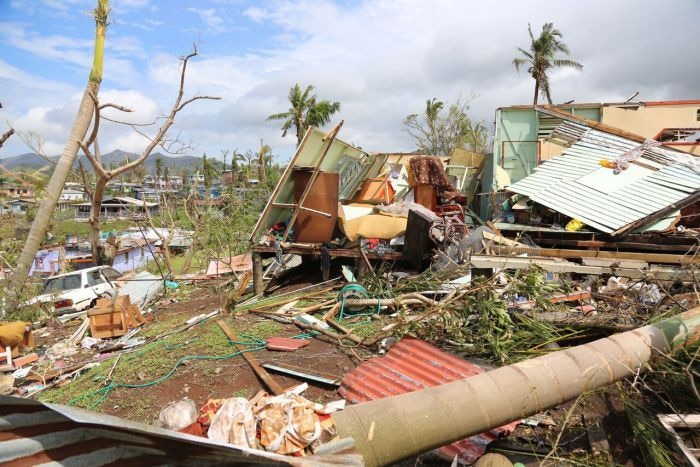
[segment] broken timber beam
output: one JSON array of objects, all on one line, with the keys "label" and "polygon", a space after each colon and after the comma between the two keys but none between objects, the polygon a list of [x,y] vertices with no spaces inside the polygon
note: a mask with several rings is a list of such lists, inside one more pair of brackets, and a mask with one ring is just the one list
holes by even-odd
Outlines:
[{"label": "broken timber beam", "polygon": [[693,270],[676,267],[653,267],[646,269],[581,265],[568,261],[544,258],[483,255],[471,255],[469,261],[472,267],[483,269],[525,269],[535,265],[548,272],[561,273],[570,273],[600,275],[613,275],[635,279],[651,279],[667,281],[678,280],[684,282],[689,282],[700,278],[700,273]]},{"label": "broken timber beam", "polygon": [[263,277],[263,272],[262,257],[260,253],[254,251],[252,254],[253,272],[253,279],[254,295],[258,295],[262,294],[264,290]]},{"label": "broken timber beam", "polygon": [[580,250],[574,249],[555,249],[520,247],[508,247],[492,246],[491,248],[497,255],[517,255],[526,254],[534,256],[560,258],[600,258],[638,260],[645,261],[649,263],[686,264],[700,264],[700,257],[696,257],[692,255],[666,254],[642,253],[629,252],[609,251]]},{"label": "broken timber beam", "polygon": [[234,344],[236,348],[240,351],[242,356],[248,363],[256,374],[275,395],[283,394],[285,391],[274,379],[247,350],[248,350],[245,346],[238,344],[239,339],[228,326],[226,322],[222,320],[218,320],[217,323],[226,335]]},{"label": "broken timber beam", "polygon": [[331,415],[340,438],[354,438],[356,451],[361,454],[366,466],[388,465],[444,445],[541,412],[575,398],[584,392],[602,387],[646,369],[655,357],[666,354],[679,347],[697,344],[700,339],[700,306],[684,313],[656,323],[589,343],[527,360],[446,384],[373,401],[348,406],[343,410]]}]

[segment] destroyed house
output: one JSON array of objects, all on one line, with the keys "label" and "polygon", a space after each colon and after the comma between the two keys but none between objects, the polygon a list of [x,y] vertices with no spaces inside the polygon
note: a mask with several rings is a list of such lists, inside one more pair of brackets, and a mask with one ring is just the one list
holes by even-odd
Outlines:
[{"label": "destroyed house", "polygon": [[527,232],[539,245],[662,251],[686,253],[694,248],[696,233],[684,229],[698,227],[694,214],[700,197],[700,165],[694,156],[664,144],[624,130],[560,110],[551,106],[542,106],[535,109],[555,123],[544,142],[560,148],[560,154],[533,168],[530,174],[506,186],[502,196],[503,201],[493,212],[499,229],[512,232]]},{"label": "destroyed house", "polygon": [[[272,194],[250,237],[253,247],[253,268],[256,290],[262,287],[262,258],[286,253],[319,258],[352,258],[361,271],[372,260],[403,260],[420,269],[430,241],[428,230],[435,221],[443,225],[434,234],[436,241],[445,241],[454,232],[465,232],[464,206],[473,198],[477,185],[476,181],[483,163],[483,155],[458,149],[451,157],[443,157],[396,153],[367,153],[338,139],[339,125],[327,134],[317,129],[309,129]],[[324,269],[322,277],[327,277],[328,271]]]},{"label": "destroyed house", "polygon": [[[492,156],[485,163],[483,179],[491,182],[484,184],[484,192],[493,193],[504,187],[503,176],[511,184],[531,174],[538,165],[561,154],[564,146],[552,142],[549,137],[552,132],[562,121],[560,117],[541,111],[545,106],[521,105],[496,109]],[[666,147],[700,156],[700,100],[684,100],[679,101],[606,103],[588,103],[548,106],[553,110],[563,112],[643,137],[663,142]],[[490,217],[494,203],[502,200],[486,194],[480,199],[480,212],[483,217]]]}]

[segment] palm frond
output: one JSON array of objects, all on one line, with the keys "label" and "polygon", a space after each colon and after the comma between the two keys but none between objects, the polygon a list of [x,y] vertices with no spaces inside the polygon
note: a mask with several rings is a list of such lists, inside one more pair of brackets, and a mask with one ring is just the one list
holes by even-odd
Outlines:
[{"label": "palm frond", "polygon": [[280,120],[289,118],[291,116],[290,112],[281,112],[283,113],[279,113],[271,115],[266,118],[266,121],[276,120]]},{"label": "palm frond", "polygon": [[583,68],[583,65],[575,61],[566,59],[556,59],[552,61],[552,64],[557,67],[563,67],[561,66],[574,68],[580,70]]}]

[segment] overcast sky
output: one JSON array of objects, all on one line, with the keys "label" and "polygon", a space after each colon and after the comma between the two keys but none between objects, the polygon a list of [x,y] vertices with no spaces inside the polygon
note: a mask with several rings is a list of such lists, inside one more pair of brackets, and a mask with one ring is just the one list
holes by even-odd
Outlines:
[{"label": "overcast sky", "polygon": [[[222,150],[258,148],[262,137],[282,162],[289,159],[296,143],[293,133],[282,139],[279,122],[265,122],[267,115],[288,110],[287,93],[294,83],[315,85],[318,98],[341,101],[342,110],[334,121],[346,120],[340,138],[370,151],[409,151],[415,149],[401,122],[406,115],[423,110],[428,97],[452,103],[458,96],[473,97],[469,116],[492,127],[496,107],[531,103],[534,83],[525,70],[517,74],[512,64],[518,46],[529,48],[528,22],[536,33],[546,21],[562,31],[574,59],[585,65],[582,71],[563,69],[553,72],[550,79],[554,102],[597,102],[626,100],[639,90],[638,100],[700,99],[700,60],[697,56],[699,0],[541,1],[354,1],[134,0],[112,0],[111,21],[107,33],[101,100],[122,104],[136,110],[127,118],[135,122],[148,122],[168,111],[177,89],[178,59],[197,42],[200,55],[192,63],[186,86],[187,95],[202,94],[221,96],[221,102],[197,101],[179,114],[173,131],[195,146],[189,154],[219,156]],[[0,0],[0,133],[10,124],[21,133],[31,131],[42,137],[47,154],[59,154],[63,149],[90,69],[95,26],[90,14],[97,0]],[[100,143],[103,153],[116,149],[138,152],[145,147],[145,139],[124,126],[106,124],[101,128]],[[19,139],[13,138],[0,149],[0,158],[29,152]]]}]

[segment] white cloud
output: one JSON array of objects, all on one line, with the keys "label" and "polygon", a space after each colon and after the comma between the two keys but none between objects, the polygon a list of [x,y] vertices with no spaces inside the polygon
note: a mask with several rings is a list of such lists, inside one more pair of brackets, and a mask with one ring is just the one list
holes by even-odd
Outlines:
[{"label": "white cloud", "polygon": [[269,17],[269,15],[267,11],[259,7],[248,7],[243,13],[243,15],[258,23],[263,21]]},{"label": "white cloud", "polygon": [[70,37],[57,35],[47,36],[41,36],[35,33],[27,31],[21,24],[3,22],[5,23],[0,23],[0,38],[7,44],[12,47],[25,51],[42,58],[74,64],[83,65],[91,62],[91,57],[88,52],[95,42],[88,40],[75,39]]},{"label": "white cloud", "polygon": [[[689,0],[673,0],[674,10],[686,12],[682,15],[657,15],[658,4],[649,0],[612,2],[594,0],[584,3],[554,2],[544,10],[536,0],[502,2],[497,13],[491,4],[442,0],[370,1],[333,3],[327,0],[279,1],[240,7],[242,18],[263,25],[264,38],[252,27],[243,52],[210,53],[206,42],[200,45],[201,54],[190,63],[185,95],[208,94],[223,97],[221,102],[196,102],[179,114],[175,126],[186,140],[192,139],[208,154],[219,155],[219,150],[256,148],[262,136],[284,160],[294,151],[294,137],[281,138],[280,122],[264,122],[268,115],[288,108],[287,93],[292,84],[314,84],[319,98],[341,101],[342,111],[333,121],[346,120],[340,137],[370,150],[410,150],[414,148],[401,123],[406,115],[423,110],[425,100],[434,97],[447,102],[474,93],[480,96],[471,103],[470,116],[491,126],[495,107],[531,103],[533,82],[524,70],[517,74],[511,63],[517,53],[515,46],[528,47],[527,22],[531,22],[535,33],[546,20],[562,31],[574,59],[584,64],[584,71],[556,70],[550,76],[554,101],[594,102],[624,100],[639,90],[641,100],[700,99],[700,61],[690,58],[687,45],[695,42],[699,3]],[[104,88],[120,88],[125,94],[118,96],[143,109],[148,116],[168,110],[177,90],[179,63],[167,43],[145,46],[128,37],[114,36],[114,54],[106,56]],[[13,47],[44,57],[88,68],[91,58],[91,41],[51,41],[10,22],[11,29],[0,27],[0,37]],[[192,10],[208,29],[221,31],[234,23],[221,13],[232,14],[240,0],[226,0],[231,9],[202,1]],[[138,138],[109,128],[102,138],[102,150],[109,151],[122,144],[137,147]],[[124,19],[129,25],[146,30],[161,18],[144,16]],[[36,112],[31,115],[46,125],[53,114],[72,121],[71,112]],[[60,109],[64,107],[53,95],[46,106],[31,95],[32,105]],[[144,68],[128,59],[133,55],[147,57]],[[0,86],[8,66],[0,61]],[[47,128],[50,135],[58,135],[57,129]],[[222,40],[237,40],[222,34]]]},{"label": "white cloud", "polygon": [[204,9],[200,8],[195,8],[191,7],[186,10],[193,13],[199,16],[200,20],[204,23],[205,26],[211,30],[216,32],[220,32],[225,30],[224,25],[224,20],[221,16],[220,12],[213,8]]}]

